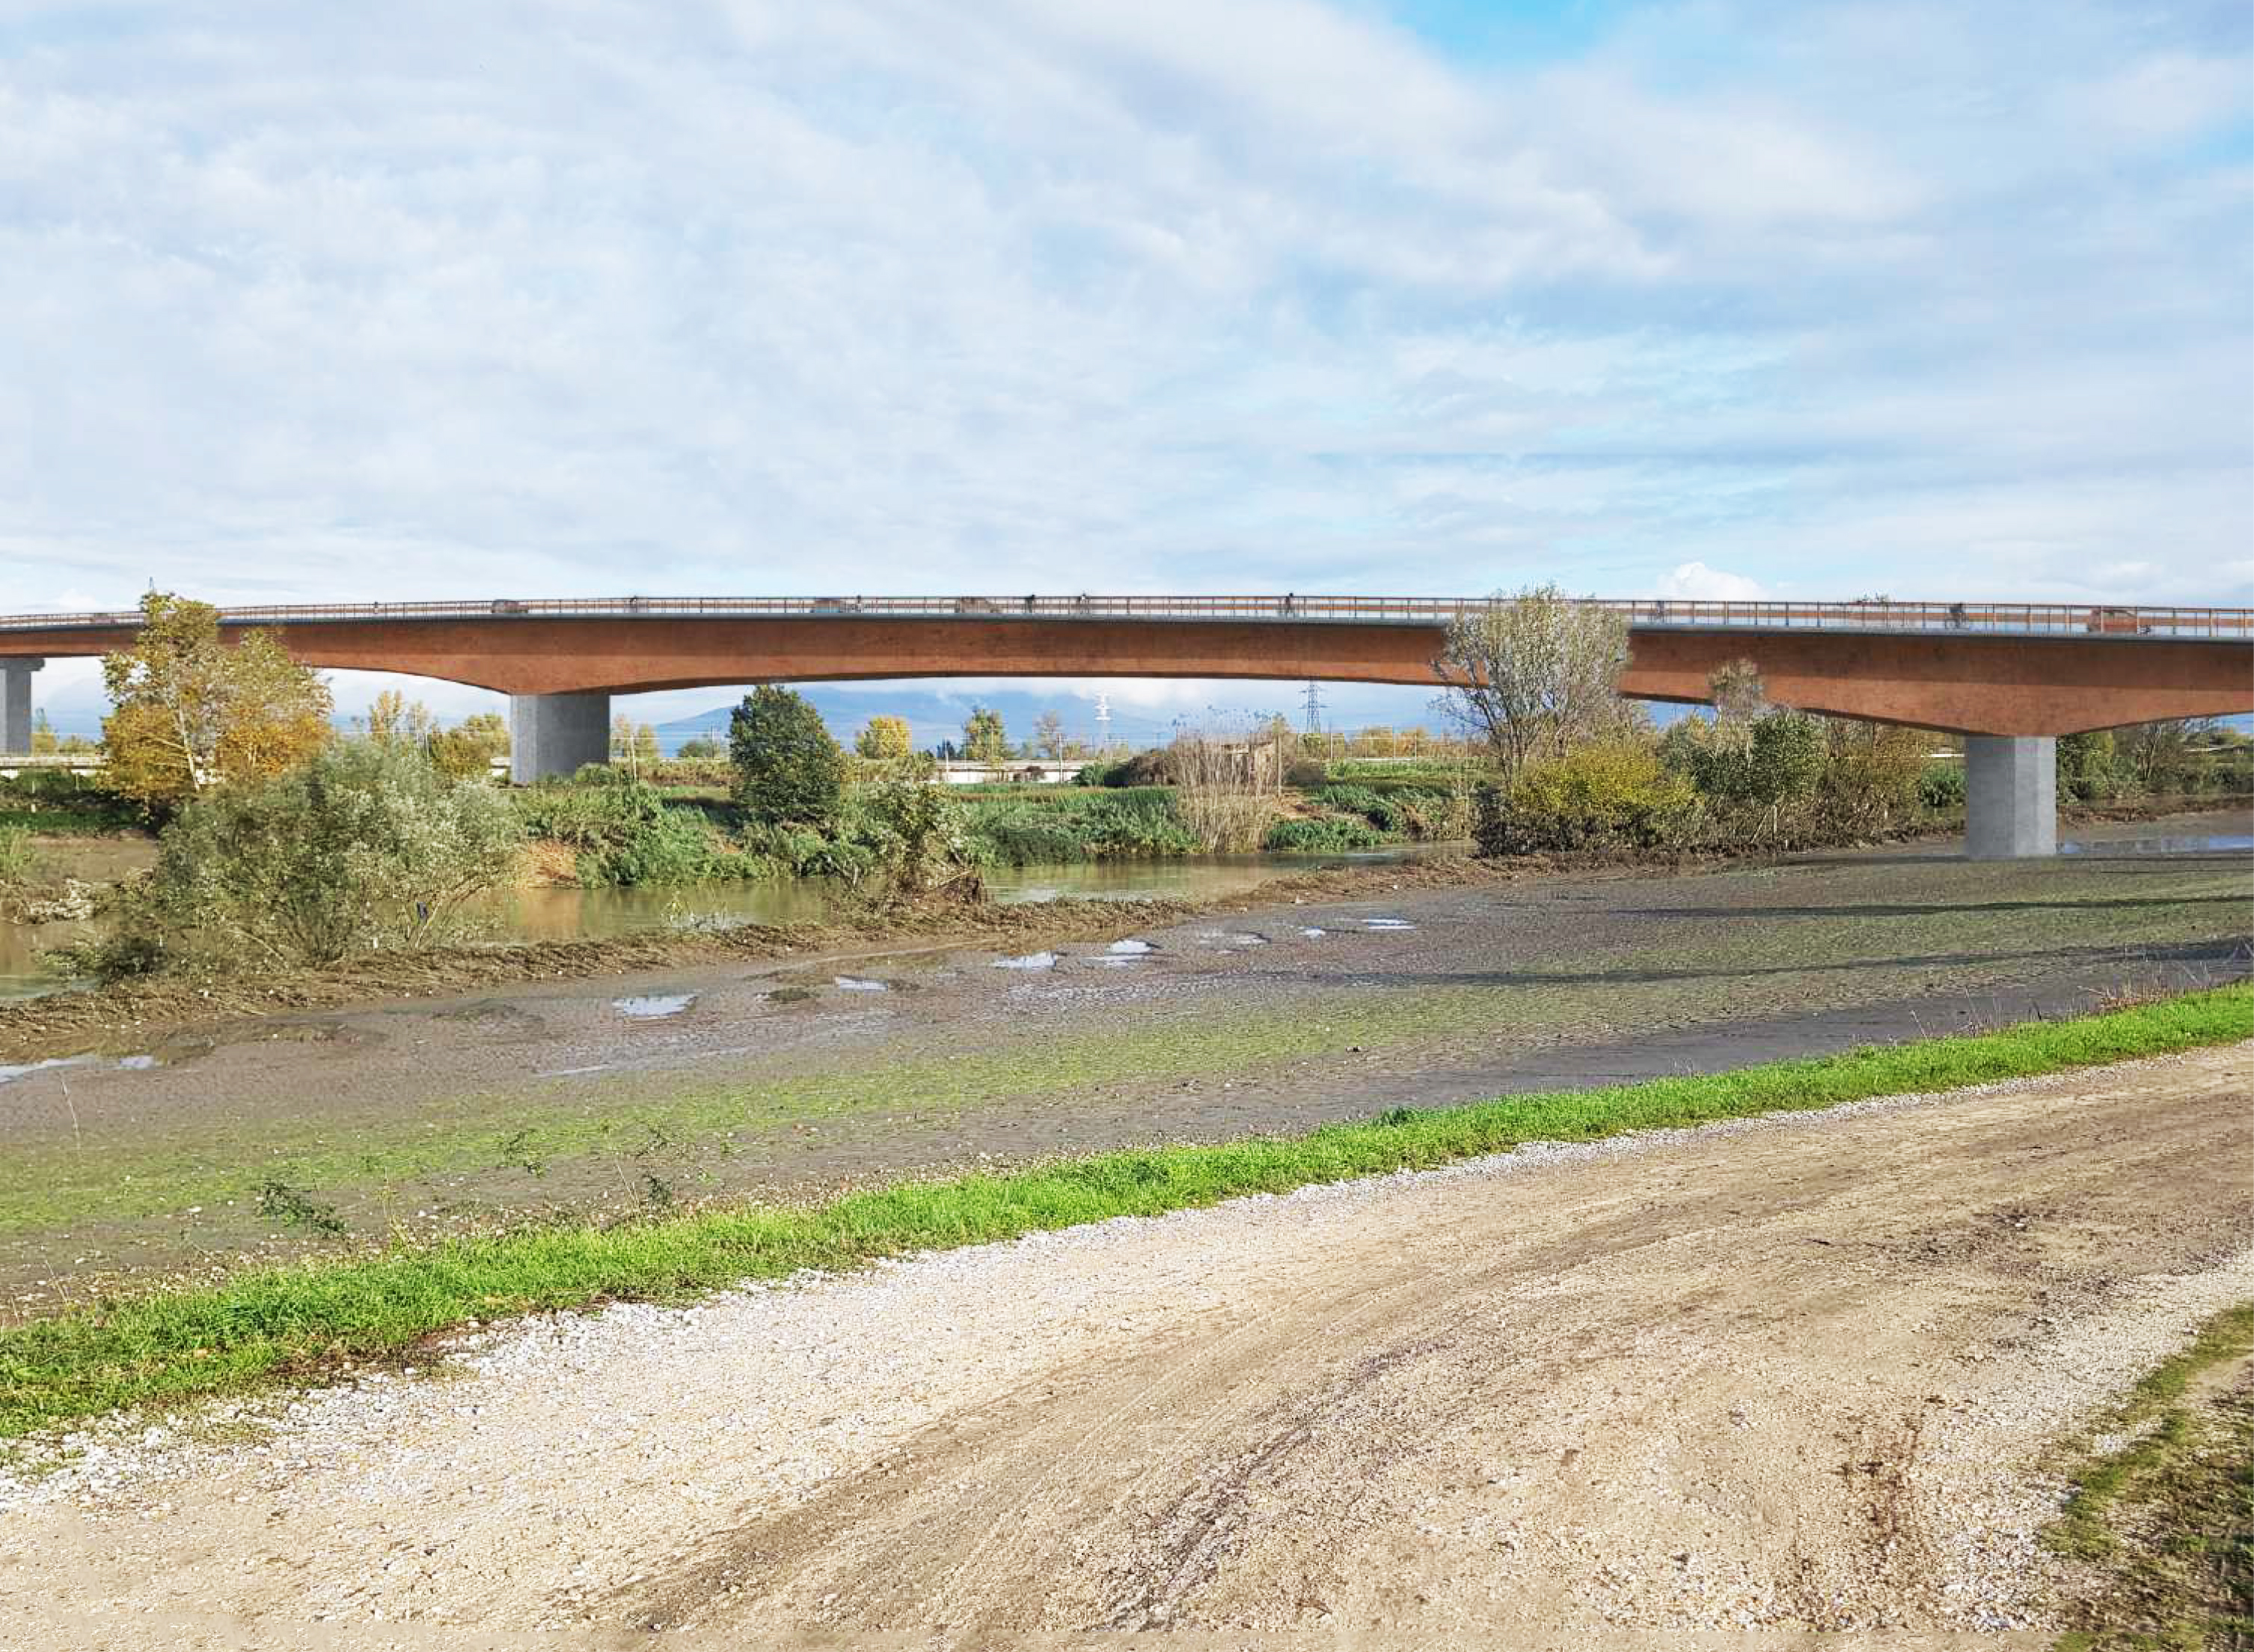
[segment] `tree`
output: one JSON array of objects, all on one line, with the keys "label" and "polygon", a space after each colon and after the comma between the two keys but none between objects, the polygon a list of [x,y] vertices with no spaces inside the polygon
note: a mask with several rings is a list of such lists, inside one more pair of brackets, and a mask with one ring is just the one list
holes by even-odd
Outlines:
[{"label": "tree", "polygon": [[2203,772],[2202,748],[2210,743],[2216,724],[2212,718],[2164,719],[2114,731],[2115,763],[2140,790],[2152,794],[2197,791]]},{"label": "tree", "polygon": [[31,750],[33,754],[52,754],[60,750],[60,742],[43,707],[35,711],[31,738]]},{"label": "tree", "polygon": [[1494,600],[1452,621],[1435,671],[1450,690],[1437,704],[1442,713],[1483,740],[1506,778],[1515,778],[1532,760],[1560,756],[1576,744],[1600,739],[1620,727],[1624,719],[1616,689],[1628,658],[1628,620],[1617,611],[1569,599],[1552,584]]},{"label": "tree", "polygon": [[678,748],[676,755],[682,760],[690,761],[705,761],[721,759],[725,756],[725,748],[717,738],[699,734],[684,740]]},{"label": "tree", "polygon": [[1709,676],[1710,694],[1718,723],[1725,726],[1749,724],[1762,715],[1767,707],[1766,688],[1757,664],[1752,659],[1740,657],[1715,668]]},{"label": "tree", "polygon": [[2117,783],[2115,739],[2110,730],[2060,735],[2055,750],[2055,782],[2059,793],[2082,802],[2096,802],[2112,795]]},{"label": "tree", "polygon": [[764,685],[745,698],[731,717],[730,757],[737,773],[736,796],[748,816],[760,822],[826,825],[836,820],[842,808],[845,768],[844,755],[811,703],[788,689]]},{"label": "tree", "polygon": [[637,724],[622,713],[613,718],[610,752],[612,763],[638,779],[662,761],[662,752],[654,726],[645,723]]},{"label": "tree", "polygon": [[962,748],[964,759],[970,762],[997,766],[1006,764],[1011,759],[1011,746],[1004,721],[998,710],[976,706],[964,725]]},{"label": "tree", "polygon": [[436,719],[427,706],[420,702],[410,702],[396,690],[386,690],[375,696],[365,717],[356,720],[366,738],[380,746],[426,746],[437,730]]},{"label": "tree", "polygon": [[332,696],[317,673],[294,661],[270,631],[248,631],[232,648],[220,640],[217,609],[208,605],[153,591],[142,598],[143,626],[131,648],[104,656],[102,671],[113,710],[103,724],[108,788],[154,810],[168,810],[219,784],[260,780],[284,773],[309,760],[331,738]]},{"label": "tree", "polygon": [[1050,761],[1062,761],[1067,753],[1068,741],[1061,719],[1054,710],[1044,710],[1036,719],[1031,742],[1033,753]]},{"label": "tree", "polygon": [[442,772],[455,778],[482,777],[490,774],[494,760],[508,758],[513,744],[505,719],[497,712],[480,712],[466,718],[454,729],[432,732],[427,743],[430,758]]},{"label": "tree", "polygon": [[856,751],[859,756],[876,762],[895,762],[909,758],[913,750],[912,732],[906,720],[896,716],[877,716],[870,718],[856,739]]}]

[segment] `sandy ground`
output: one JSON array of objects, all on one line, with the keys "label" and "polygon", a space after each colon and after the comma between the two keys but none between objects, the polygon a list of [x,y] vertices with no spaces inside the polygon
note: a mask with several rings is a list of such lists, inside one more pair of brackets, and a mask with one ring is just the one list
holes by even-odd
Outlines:
[{"label": "sandy ground", "polygon": [[1462,1645],[1717,1644],[1756,1626],[1782,1645],[1854,1630],[1902,1646],[2039,1643],[2048,1574],[2031,1536],[2050,1506],[2038,1455],[2221,1305],[2254,1296],[2254,1044],[2092,1073],[1577,1149],[1532,1149],[1471,1166],[1043,1236],[669,1310],[624,1309],[468,1334],[435,1379],[374,1378],[279,1408],[208,1411],[172,1432],[105,1435],[82,1466],[0,1497],[0,1584],[13,1644],[60,1648],[591,1645]]}]

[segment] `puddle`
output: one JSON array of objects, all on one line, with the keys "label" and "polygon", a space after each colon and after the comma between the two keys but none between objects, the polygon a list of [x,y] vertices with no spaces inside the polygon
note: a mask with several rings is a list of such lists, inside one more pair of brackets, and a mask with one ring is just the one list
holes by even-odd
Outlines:
[{"label": "puddle", "polygon": [[32,1063],[15,1065],[0,1065],[0,1084],[5,1084],[49,1070],[80,1067],[89,1064],[94,1058],[82,1055],[67,1058],[52,1058]]},{"label": "puddle", "polygon": [[1049,951],[1042,951],[1020,956],[997,960],[992,967],[1025,970],[1040,970],[1051,969],[1059,962],[1059,955]]},{"label": "puddle", "polygon": [[1247,932],[1226,934],[1222,938],[1225,944],[1236,947],[1256,947],[1269,944],[1269,940],[1265,935]]},{"label": "puddle", "polygon": [[1389,932],[1412,931],[1417,927],[1413,922],[1396,917],[1371,917],[1364,920],[1364,927],[1370,931]]},{"label": "puddle", "polygon": [[2059,855],[2117,855],[2138,856],[2254,850],[2254,835],[2162,835],[2084,841],[2069,839],[2058,843]]},{"label": "puddle", "polygon": [[589,1074],[609,1070],[609,1064],[597,1064],[535,1073],[535,1078],[544,1079]]},{"label": "puddle", "polygon": [[1324,937],[1328,932],[1320,927],[1303,926],[1299,932],[1304,937],[1312,939]]},{"label": "puddle", "polygon": [[47,1071],[86,1068],[108,1068],[123,1071],[144,1071],[154,1069],[166,1063],[158,1054],[140,1053],[110,1060],[89,1054],[64,1058],[52,1058],[32,1063],[11,1065],[0,1064],[0,1086]]},{"label": "puddle", "polygon": [[1139,939],[1129,938],[1114,941],[1106,949],[1109,954],[1122,957],[1138,956],[1154,952],[1157,948],[1153,943]]},{"label": "puddle", "polygon": [[889,984],[881,980],[841,975],[834,977],[834,984],[839,989],[850,991],[880,993],[891,990]]},{"label": "puddle", "polygon": [[636,1019],[668,1018],[683,1014],[696,1001],[699,994],[691,993],[635,996],[612,1000],[613,1007],[628,1018]]},{"label": "puddle", "polygon": [[1088,965],[1096,967],[1131,967],[1142,962],[1141,955],[1126,955],[1121,956],[1098,955],[1089,956],[1081,961]]}]

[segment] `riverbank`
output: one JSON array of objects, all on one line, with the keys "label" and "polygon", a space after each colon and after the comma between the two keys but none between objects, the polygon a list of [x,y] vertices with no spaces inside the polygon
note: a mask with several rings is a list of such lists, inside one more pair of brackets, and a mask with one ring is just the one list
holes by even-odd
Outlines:
[{"label": "riverbank", "polygon": [[901,937],[844,951],[666,959],[634,975],[542,979],[209,1024],[0,1082],[0,1288],[22,1313],[144,1276],[326,1252],[398,1234],[474,1232],[536,1215],[601,1220],[732,1196],[808,1201],[875,1182],[1144,1144],[1222,1140],[1521,1091],[1581,1088],[2081,1012],[2120,996],[2229,982],[2254,972],[2253,858],[2242,851],[1970,864],[1944,849],[1913,846],[1714,870],[1460,881],[1474,866],[1385,868],[1327,896],[1262,893],[1235,913],[1146,915],[1120,903],[1088,903],[1083,936]]},{"label": "riverbank", "polygon": [[[680,927],[616,935],[460,947],[410,954],[371,955],[282,977],[247,975],[215,980],[150,978],[0,1000],[0,1064],[21,1064],[94,1049],[130,1055],[153,1040],[235,1019],[561,980],[585,980],[739,962],[855,955],[906,946],[1065,943],[1107,940],[1200,915],[1223,916],[1295,901],[1347,900],[1405,890],[1480,888],[1555,877],[1637,877],[1789,863],[1810,857],[1764,852],[1740,855],[1659,851],[1519,858],[1498,862],[1452,855],[1278,872],[1248,887],[1192,897],[1058,899],[872,907],[842,903],[816,921],[775,924],[700,921],[694,887],[674,892],[682,906]],[[2062,825],[2101,828],[2091,839],[2101,850],[2116,825],[2183,822],[2189,830],[2222,818],[2237,835],[2254,830],[2254,811],[2240,798],[2163,809],[2112,804],[2062,812]],[[1905,848],[1951,843],[1948,834],[1905,835],[1892,841]]]},{"label": "riverbank", "polygon": [[1326,1126],[1305,1136],[1094,1157],[998,1178],[987,1175],[860,1193],[809,1209],[750,1208],[598,1228],[531,1228],[244,1275],[209,1287],[168,1291],[0,1331],[0,1439],[117,1409],[256,1387],[284,1373],[310,1374],[390,1355],[463,1322],[624,1299],[665,1299],[749,1280],[770,1280],[1131,1214],[1152,1215],[1243,1196],[1452,1163],[1532,1143],[1584,1141],[1985,1083],[2254,1039],[2254,989],[2233,986],[2061,1023],[2041,1022],[1882,1050],[1574,1093],[1522,1096],[1451,1109],[1390,1110],[1368,1124]]}]

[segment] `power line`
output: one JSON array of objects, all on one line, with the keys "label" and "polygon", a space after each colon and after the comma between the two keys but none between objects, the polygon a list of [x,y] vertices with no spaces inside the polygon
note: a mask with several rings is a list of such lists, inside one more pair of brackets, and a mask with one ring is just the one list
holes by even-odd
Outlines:
[{"label": "power line", "polygon": [[1320,732],[1322,727],[1321,716],[1323,707],[1319,680],[1310,679],[1306,684],[1305,701],[1306,732],[1312,733]]}]

